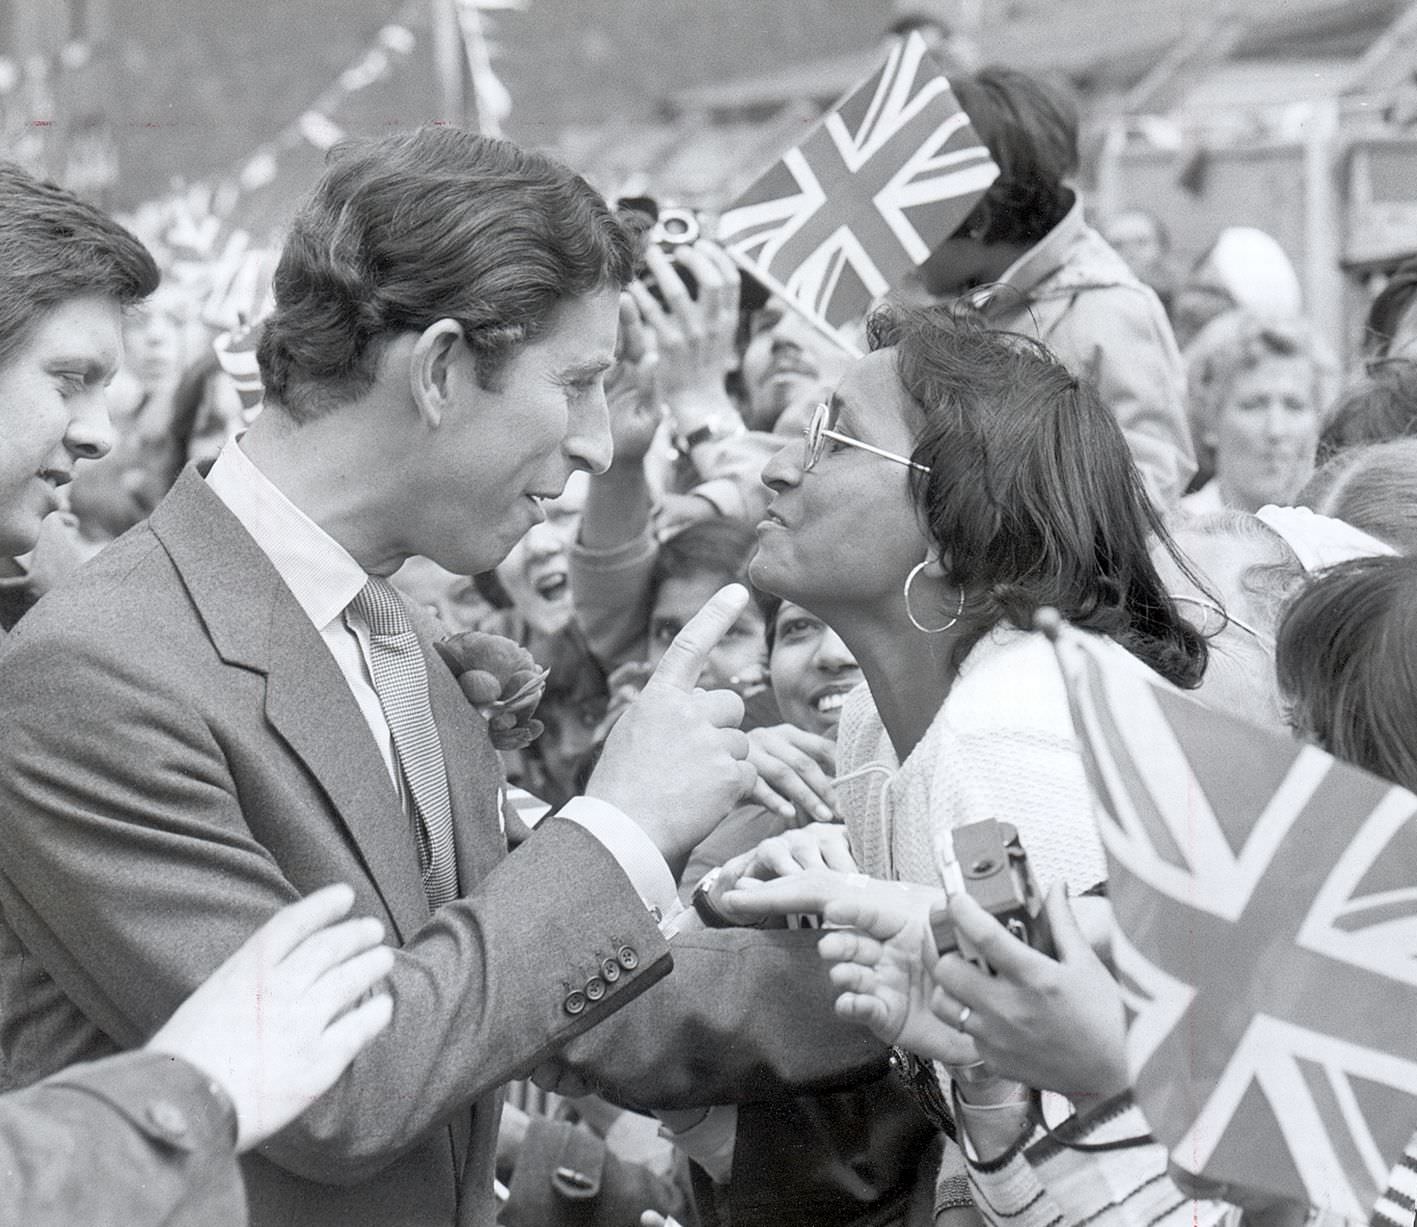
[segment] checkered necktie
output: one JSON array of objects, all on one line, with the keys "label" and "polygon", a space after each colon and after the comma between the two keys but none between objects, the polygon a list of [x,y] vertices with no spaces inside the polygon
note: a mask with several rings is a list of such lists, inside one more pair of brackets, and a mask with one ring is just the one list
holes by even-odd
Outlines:
[{"label": "checkered necktie", "polygon": [[417,818],[418,850],[424,888],[430,907],[435,909],[457,897],[457,880],[450,801],[446,768],[430,705],[425,657],[400,597],[386,580],[372,576],[350,605],[362,615],[370,631],[370,660],[373,683],[392,735],[396,757],[414,804]]}]

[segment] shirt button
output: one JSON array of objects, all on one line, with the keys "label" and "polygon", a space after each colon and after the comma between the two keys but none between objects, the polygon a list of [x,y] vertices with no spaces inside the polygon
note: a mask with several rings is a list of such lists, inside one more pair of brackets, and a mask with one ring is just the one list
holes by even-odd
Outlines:
[{"label": "shirt button", "polygon": [[607,986],[604,980],[597,976],[587,980],[584,991],[587,999],[592,1002],[598,1002],[606,996]]},{"label": "shirt button", "polygon": [[145,1112],[146,1119],[159,1133],[170,1139],[177,1139],[185,1136],[188,1131],[188,1121],[182,1110],[172,1103],[164,1100],[160,1100],[149,1104]]},{"label": "shirt button", "polygon": [[627,971],[632,971],[639,966],[639,957],[635,949],[627,945],[621,947],[617,952],[617,959],[621,967]]},{"label": "shirt button", "polygon": [[578,990],[573,990],[564,998],[563,1008],[568,1015],[576,1016],[584,1012],[588,1004],[586,994]]},{"label": "shirt button", "polygon": [[607,958],[602,961],[600,972],[603,979],[609,983],[614,983],[620,978],[622,971],[619,962],[612,958]]}]

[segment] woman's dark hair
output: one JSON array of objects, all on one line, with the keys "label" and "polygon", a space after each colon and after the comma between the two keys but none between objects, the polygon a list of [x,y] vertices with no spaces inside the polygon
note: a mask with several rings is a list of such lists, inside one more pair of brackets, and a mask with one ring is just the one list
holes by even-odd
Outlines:
[{"label": "woman's dark hair", "polygon": [[648,604],[652,606],[665,580],[707,575],[716,576],[721,584],[742,583],[752,589],[747,576],[747,567],[756,545],[756,532],[752,526],[732,518],[717,517],[694,523],[660,545],[651,572],[648,590]]},{"label": "woman's dark hair", "polygon": [[768,657],[771,658],[775,646],[776,630],[776,618],[784,602],[780,596],[760,589],[751,589],[752,595],[763,618],[765,643]]},{"label": "woman's dark hair", "polygon": [[1091,385],[1074,377],[1043,345],[1027,337],[990,328],[975,317],[938,307],[881,310],[869,322],[870,348],[892,350],[901,384],[922,411],[925,425],[912,457],[931,472],[911,471],[910,481],[923,526],[943,559],[948,580],[966,594],[962,620],[973,629],[958,644],[958,660],[992,626],[1002,620],[1027,628],[1039,607],[1052,606],[1077,626],[1107,635],[1178,686],[1198,686],[1207,660],[1205,639],[1176,611],[1149,556],[1150,536],[1159,540],[1188,575],[1190,571],[1151,505],[1120,428]]},{"label": "woman's dark hair", "polygon": [[1064,182],[1078,171],[1078,109],[1061,88],[1014,69],[992,65],[952,81],[957,100],[997,164],[1001,173],[956,233],[979,230],[977,237],[986,244],[1011,243],[1033,246],[1051,231],[1070,210],[1075,196]]},{"label": "woman's dark hair", "polygon": [[372,142],[343,142],[293,223],[271,284],[277,307],[264,326],[257,353],[267,398],[297,422],[313,418],[372,387],[384,341],[402,332],[420,330],[445,317],[457,320],[478,361],[478,379],[493,389],[516,346],[535,339],[561,301],[628,282],[633,267],[630,241],[603,199],[579,176],[548,157],[450,126],[431,126]]},{"label": "woman's dark hair", "polygon": [[88,297],[110,298],[126,308],[149,296],[158,286],[159,273],[151,254],[135,236],[93,206],[51,183],[40,181],[12,163],[0,161],[0,368],[10,361],[26,344],[45,314],[74,299]]},{"label": "woman's dark hair", "polygon": [[1320,437],[1319,456],[1323,460],[1346,448],[1417,435],[1417,362],[1400,358],[1388,358],[1370,365],[1366,375],[1346,390],[1338,399]]},{"label": "woman's dark hair", "polygon": [[1417,792],[1417,650],[1417,559],[1399,557],[1365,557],[1332,568],[1301,589],[1288,606],[1277,635],[1276,668],[1279,689],[1289,704],[1293,727],[1333,754]]},{"label": "woman's dark hair", "polygon": [[1385,359],[1402,318],[1417,298],[1417,257],[1412,257],[1400,264],[1370,305],[1365,324],[1363,351],[1369,358]]},{"label": "woman's dark hair", "polygon": [[196,429],[210,381],[223,371],[215,351],[207,346],[202,353],[184,370],[172,394],[172,412],[168,438],[171,448],[165,479],[165,488],[170,488],[187,462],[192,437]]}]

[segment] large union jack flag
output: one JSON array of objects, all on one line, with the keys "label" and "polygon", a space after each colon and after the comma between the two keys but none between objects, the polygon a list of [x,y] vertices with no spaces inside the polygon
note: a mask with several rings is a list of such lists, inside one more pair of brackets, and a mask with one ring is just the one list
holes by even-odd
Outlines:
[{"label": "large union jack flag", "polygon": [[956,229],[997,176],[999,170],[974,131],[919,33],[893,43],[884,62],[871,76],[848,92],[805,138],[756,181],[722,214],[718,234],[723,245],[761,274],[764,283],[789,294],[804,309],[836,328],[853,322]]},{"label": "large union jack flag", "polygon": [[1111,872],[1109,892],[1117,920],[1114,954],[1128,1014],[1128,1053],[1137,1103],[1179,1167],[1204,1178],[1308,1203],[1358,1221],[1372,1213],[1417,1126],[1417,857],[1417,796],[1285,736],[1245,724],[1110,663],[1083,636],[1064,627],[1056,641],[1089,774],[1100,802],[1098,818]]}]

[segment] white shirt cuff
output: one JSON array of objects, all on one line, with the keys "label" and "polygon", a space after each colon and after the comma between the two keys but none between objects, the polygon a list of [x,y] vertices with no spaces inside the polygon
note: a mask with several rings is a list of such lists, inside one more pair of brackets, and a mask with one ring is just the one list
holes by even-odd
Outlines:
[{"label": "white shirt cuff", "polygon": [[599,840],[620,866],[647,907],[661,921],[670,914],[678,900],[674,879],[662,855],[641,827],[614,806],[597,798],[578,796],[570,800],[558,811],[558,815],[580,825]]}]

